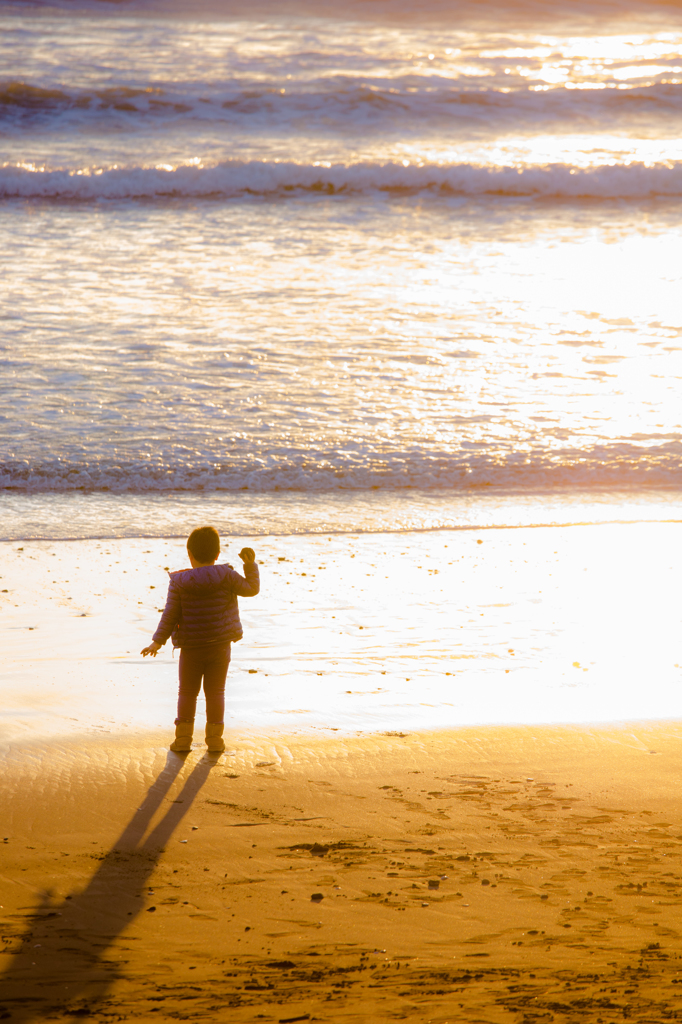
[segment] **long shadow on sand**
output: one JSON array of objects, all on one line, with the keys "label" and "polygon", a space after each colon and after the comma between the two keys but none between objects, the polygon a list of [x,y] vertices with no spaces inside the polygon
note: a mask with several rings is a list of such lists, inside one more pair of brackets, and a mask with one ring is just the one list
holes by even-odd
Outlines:
[{"label": "long shadow on sand", "polygon": [[90,1003],[95,1004],[120,975],[119,964],[106,960],[107,950],[144,908],[143,892],[167,842],[190,808],[217,760],[206,757],[196,764],[170,808],[144,841],[143,836],[157,810],[184,766],[184,757],[169,752],[165,766],[149,789],[143,802],[110,850],[103,857],[99,867],[84,890],[55,903],[47,893],[29,918],[25,932],[13,938],[14,953],[8,969],[0,977],[0,1020],[25,1021],[45,1019],[45,1015],[88,1016]]}]

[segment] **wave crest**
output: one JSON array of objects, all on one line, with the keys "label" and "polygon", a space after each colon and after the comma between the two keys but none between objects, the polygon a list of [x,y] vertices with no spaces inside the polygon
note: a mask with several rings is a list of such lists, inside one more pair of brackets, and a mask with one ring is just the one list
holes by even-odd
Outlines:
[{"label": "wave crest", "polygon": [[169,83],[82,88],[63,83],[50,89],[19,80],[0,83],[0,119],[6,128],[38,125],[67,128],[71,125],[92,126],[115,119],[129,130],[143,130],[148,123],[185,118],[202,123],[216,121],[251,129],[254,125],[279,129],[287,122],[297,132],[301,116],[306,118],[306,126],[326,129],[334,122],[346,130],[361,129],[369,123],[385,128],[400,124],[412,133],[415,117],[421,125],[453,125],[461,118],[482,123],[569,120],[628,118],[634,113],[651,117],[677,115],[682,107],[682,89],[676,84],[663,82],[620,89],[615,82],[609,88],[581,90],[558,86],[539,92],[527,87],[497,87],[477,81],[468,85],[436,76],[377,77],[365,83],[349,73],[293,85],[288,79],[245,84],[241,81]]}]

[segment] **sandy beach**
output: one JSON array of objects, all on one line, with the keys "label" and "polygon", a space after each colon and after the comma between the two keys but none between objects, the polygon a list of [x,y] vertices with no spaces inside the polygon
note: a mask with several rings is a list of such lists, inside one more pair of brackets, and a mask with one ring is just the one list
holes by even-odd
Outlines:
[{"label": "sandy beach", "polygon": [[[0,3],[0,1023],[198,1021],[206,1024],[682,1024],[682,4],[675,0],[44,0]],[[239,603],[243,640],[232,643],[224,724],[226,751],[209,756],[202,695],[186,754],[169,751],[177,710],[179,656],[149,649],[167,596],[168,573],[189,565],[185,540],[197,527],[220,533],[220,561],[241,569],[239,550],[255,548],[262,589]],[[182,593],[185,646],[239,636],[229,575],[210,566],[216,546],[192,548],[198,571]],[[217,696],[225,658],[207,650],[188,661],[214,660],[214,741],[223,714]]]},{"label": "sandy beach", "polygon": [[677,725],[615,729],[529,727],[286,742],[238,737],[226,755],[211,759],[198,749],[183,760],[150,735],[133,744],[107,740],[53,744],[48,755],[23,748],[6,759],[2,849],[4,967],[0,987],[0,1013],[15,1021],[88,1018],[97,1020],[376,1021],[403,1019],[427,1022],[648,1021],[676,1019],[682,945],[680,926],[682,823],[679,795],[682,732]]},{"label": "sandy beach", "polygon": [[339,537],[257,538],[264,584],[261,596],[241,604],[247,639],[236,647],[228,688],[227,753],[208,757],[199,732],[186,759],[168,752],[176,689],[176,663],[167,650],[155,663],[139,658],[163,603],[166,567],[184,565],[182,542],[151,539],[3,544],[3,617],[6,666],[2,691],[3,795],[0,1019],[194,1020],[491,1022],[658,1021],[675,1018],[679,974],[682,730],[676,719],[675,609],[671,587],[678,573],[677,523]]}]

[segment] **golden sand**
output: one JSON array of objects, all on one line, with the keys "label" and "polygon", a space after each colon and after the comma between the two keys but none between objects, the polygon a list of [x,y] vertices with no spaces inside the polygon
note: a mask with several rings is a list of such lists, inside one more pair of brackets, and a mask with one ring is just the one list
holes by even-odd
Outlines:
[{"label": "golden sand", "polygon": [[682,946],[682,800],[682,727],[660,724],[597,730],[584,727],[512,727],[312,741],[232,733],[227,754],[210,758],[199,743],[186,758],[168,753],[157,734],[128,742],[83,739],[15,750],[6,758],[1,844],[3,972],[0,984],[0,1019],[30,1022],[88,1017],[93,1020],[344,1021],[492,1022],[658,1022],[676,1017]]}]

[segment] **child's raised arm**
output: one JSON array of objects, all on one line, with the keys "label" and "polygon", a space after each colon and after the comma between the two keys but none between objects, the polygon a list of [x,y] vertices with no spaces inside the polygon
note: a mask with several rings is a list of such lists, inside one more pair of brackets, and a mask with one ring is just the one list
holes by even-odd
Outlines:
[{"label": "child's raised arm", "polygon": [[258,595],[260,587],[259,570],[255,560],[255,553],[253,549],[246,547],[239,552],[239,556],[243,561],[244,577],[234,570],[230,570],[230,581],[235,593],[244,597]]}]

